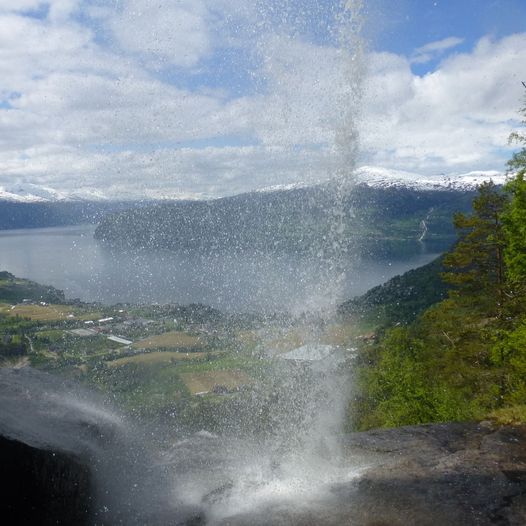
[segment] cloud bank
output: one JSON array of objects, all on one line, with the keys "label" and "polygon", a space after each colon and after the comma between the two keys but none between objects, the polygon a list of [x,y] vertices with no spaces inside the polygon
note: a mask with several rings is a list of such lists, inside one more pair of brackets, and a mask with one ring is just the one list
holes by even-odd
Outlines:
[{"label": "cloud bank", "polygon": [[[518,125],[517,112],[523,91],[519,76],[526,61],[526,33],[510,35],[500,39],[483,38],[467,52],[454,51],[463,40],[456,35],[415,49],[411,57],[385,52],[369,52],[365,58],[366,73],[349,65],[349,54],[330,39],[314,38],[312,32],[292,29],[287,21],[277,24],[267,12],[241,1],[178,0],[154,3],[144,0],[122,0],[118,2],[67,0],[0,0],[0,186],[22,183],[39,184],[62,191],[102,192],[111,197],[220,196],[278,184],[317,180],[352,171],[346,151],[356,150],[345,127],[353,126],[360,130],[360,163],[429,174],[462,172],[478,169],[502,170],[510,152],[506,137]],[[349,111],[351,87],[359,80],[364,89],[359,111]],[[421,77],[412,72],[412,64],[440,59],[436,67]]]}]

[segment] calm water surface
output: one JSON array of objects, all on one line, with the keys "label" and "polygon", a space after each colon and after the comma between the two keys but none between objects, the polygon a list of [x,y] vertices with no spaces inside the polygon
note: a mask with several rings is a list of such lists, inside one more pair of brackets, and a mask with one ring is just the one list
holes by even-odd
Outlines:
[{"label": "calm water surface", "polygon": [[364,292],[396,275],[426,263],[438,254],[413,242],[404,256],[376,257],[355,255],[346,268],[342,285],[335,288],[336,272],[322,267],[319,261],[307,255],[245,253],[239,254],[219,253],[207,254],[197,251],[140,250],[126,251],[111,249],[93,239],[94,226],[68,227],[0,231],[0,270],[6,270],[16,275],[63,289],[67,297],[110,304],[121,302],[162,303],[202,303],[226,310],[244,311],[255,310],[270,310],[299,312],[326,307]]}]

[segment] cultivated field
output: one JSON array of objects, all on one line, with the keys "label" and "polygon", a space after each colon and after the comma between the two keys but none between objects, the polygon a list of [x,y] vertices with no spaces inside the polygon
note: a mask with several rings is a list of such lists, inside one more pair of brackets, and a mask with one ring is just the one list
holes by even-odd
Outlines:
[{"label": "cultivated field", "polygon": [[243,371],[239,370],[219,370],[215,371],[209,371],[181,373],[180,375],[185,385],[192,394],[207,393],[212,391],[218,387],[223,387],[229,390],[235,389],[243,385],[248,385],[253,383],[253,379]]},{"label": "cultivated field", "polygon": [[134,348],[146,349],[169,348],[183,348],[187,349],[194,348],[201,346],[201,341],[198,336],[193,336],[183,332],[175,331],[171,331],[158,335],[152,336],[136,342],[131,346]]},{"label": "cultivated field", "polygon": [[0,313],[12,316],[19,316],[25,318],[29,318],[34,321],[58,321],[66,319],[75,319],[79,320],[96,319],[100,313],[79,311],[73,307],[67,305],[53,304],[46,305],[28,304],[20,304],[14,305],[0,304]]},{"label": "cultivated field", "polygon": [[119,367],[131,363],[149,365],[161,363],[170,363],[173,361],[185,360],[183,361],[201,360],[205,359],[208,353],[200,352],[185,353],[183,352],[171,352],[167,351],[163,352],[151,352],[128,357],[118,358],[118,359],[106,362],[109,367]]},{"label": "cultivated field", "polygon": [[67,319],[68,315],[73,314],[73,310],[71,307],[64,305],[45,305],[47,306],[29,304],[27,305],[21,304],[19,305],[3,307],[2,312],[11,316],[18,316],[30,319],[36,321],[54,321]]}]

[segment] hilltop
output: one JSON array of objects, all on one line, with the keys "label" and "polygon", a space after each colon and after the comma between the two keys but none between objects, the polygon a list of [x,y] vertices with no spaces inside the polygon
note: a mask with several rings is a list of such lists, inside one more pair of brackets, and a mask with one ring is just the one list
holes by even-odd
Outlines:
[{"label": "hilltop", "polygon": [[337,235],[352,249],[354,242],[367,249],[382,248],[388,242],[403,240],[454,241],[455,235],[450,219],[456,210],[469,211],[473,195],[472,190],[443,188],[439,191],[395,186],[378,188],[359,184],[342,193],[333,183],[311,187],[289,188],[250,193],[208,201],[186,201],[161,203],[111,214],[103,218],[95,232],[95,238],[114,246],[160,248],[241,249],[284,250],[293,251],[312,250],[331,243],[334,239],[335,214],[341,218],[341,228]]},{"label": "hilltop", "polygon": [[374,287],[361,296],[347,301],[340,305],[338,310],[341,315],[350,315],[357,316],[372,323],[377,326],[392,326],[398,324],[404,324],[414,321],[423,311],[446,298],[450,287],[442,280],[441,275],[445,270],[442,255],[428,264],[394,277],[385,283]]},{"label": "hilltop", "polygon": [[18,278],[6,271],[0,271],[0,301],[4,301],[16,303],[21,302],[25,300],[49,303],[60,303],[65,301],[64,292],[53,287],[39,284],[30,280]]}]

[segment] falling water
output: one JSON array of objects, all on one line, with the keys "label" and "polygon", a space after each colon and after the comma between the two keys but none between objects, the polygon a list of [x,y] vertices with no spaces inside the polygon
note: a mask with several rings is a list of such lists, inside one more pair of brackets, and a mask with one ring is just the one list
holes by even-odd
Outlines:
[{"label": "falling water", "polygon": [[[334,308],[342,297],[345,274],[352,256],[348,229],[350,209],[349,198],[353,183],[352,174],[359,152],[359,122],[364,71],[364,43],[362,38],[363,4],[362,0],[347,0],[336,15],[332,32],[339,45],[337,52],[342,66],[341,84],[325,97],[337,97],[340,117],[334,124],[334,138],[330,150],[336,166],[327,173],[332,204],[325,212],[328,228],[323,241],[312,248],[312,256],[318,260],[322,271],[319,283],[293,312],[303,316],[282,322],[279,330],[272,324],[263,327],[263,352],[274,357],[273,374],[260,382],[266,386],[250,400],[251,410],[258,415],[265,430],[258,438],[240,443],[234,439],[229,439],[230,448],[235,441],[234,452],[222,443],[223,456],[216,466],[207,465],[207,469],[188,473],[179,487],[179,498],[205,507],[208,519],[214,522],[234,515],[260,513],[268,506],[300,507],[323,497],[334,482],[353,479],[360,473],[360,466],[343,455],[338,440],[342,433],[350,387],[348,368],[345,358],[337,354],[318,361],[287,361],[272,350],[272,341],[278,331],[284,333],[293,329],[301,332],[305,352],[323,349],[323,329],[334,314]],[[205,451],[214,444],[214,437],[194,438]],[[174,456],[189,454],[187,442],[175,448]],[[211,469],[221,475],[218,479],[210,475]],[[208,463],[214,456],[208,451]]]},{"label": "falling water", "polygon": [[[362,0],[347,0],[335,15],[330,29],[341,70],[338,83],[323,96],[337,101],[338,116],[326,116],[325,120],[332,120],[332,142],[326,146],[330,152],[327,173],[319,176],[326,181],[333,202],[325,211],[327,228],[320,243],[312,247],[312,257],[318,261],[322,269],[320,280],[286,318],[263,323],[259,332],[263,335],[259,350],[271,363],[270,376],[257,379],[261,385],[245,396],[244,415],[251,415],[258,423],[258,432],[248,436],[216,435],[206,432],[182,438],[152,461],[144,454],[145,435],[131,445],[132,428],[117,415],[105,409],[100,401],[74,395],[68,390],[54,386],[56,393],[26,408],[28,419],[17,422],[12,418],[5,428],[19,430],[27,442],[34,431],[47,445],[72,451],[86,450],[89,458],[96,459],[101,481],[100,503],[99,513],[108,512],[108,523],[121,521],[123,509],[138,522],[146,516],[142,508],[163,508],[153,493],[163,497],[167,491],[173,502],[166,509],[176,517],[182,505],[204,509],[208,522],[213,523],[238,515],[263,513],[268,506],[278,505],[288,509],[313,505],[329,493],[331,484],[352,479],[360,473],[360,466],[340,450],[338,438],[342,432],[349,393],[348,360],[341,354],[331,352],[321,359],[286,359],[272,346],[277,334],[298,331],[302,332],[303,352],[315,354],[324,350],[323,332],[343,294],[344,276],[353,250],[348,241],[349,195],[353,183],[351,175],[359,153],[359,123],[364,65],[364,43],[361,35],[364,9]],[[273,23],[279,17],[274,10],[271,17],[262,5],[258,27]],[[99,445],[100,428],[115,435],[114,446]],[[25,383],[34,387],[42,383],[40,378],[24,378]],[[98,434],[95,441],[90,433],[94,428]],[[225,421],[224,429],[231,428],[231,422]],[[12,392],[19,398],[21,388]],[[294,107],[282,101],[285,109]],[[317,121],[323,121],[325,116],[317,115]],[[320,104],[321,109],[335,104]],[[112,507],[118,510],[111,519]],[[126,480],[121,486],[119,476]]]},{"label": "falling water", "polygon": [[324,296],[314,299],[322,308],[315,309],[329,316],[334,312],[322,312],[335,306],[342,297],[345,275],[349,268],[350,248],[348,243],[351,208],[347,205],[353,185],[352,175],[358,159],[360,146],[359,137],[359,122],[361,111],[362,94],[365,71],[364,49],[365,45],[362,35],[364,16],[363,0],[346,0],[341,12],[336,16],[337,22],[334,30],[340,46],[338,51],[341,56],[342,84],[336,89],[337,107],[341,109],[341,119],[335,123],[333,153],[338,162],[330,175],[333,204],[327,211],[329,229],[327,242],[319,249],[317,254],[327,272],[323,280]]}]

